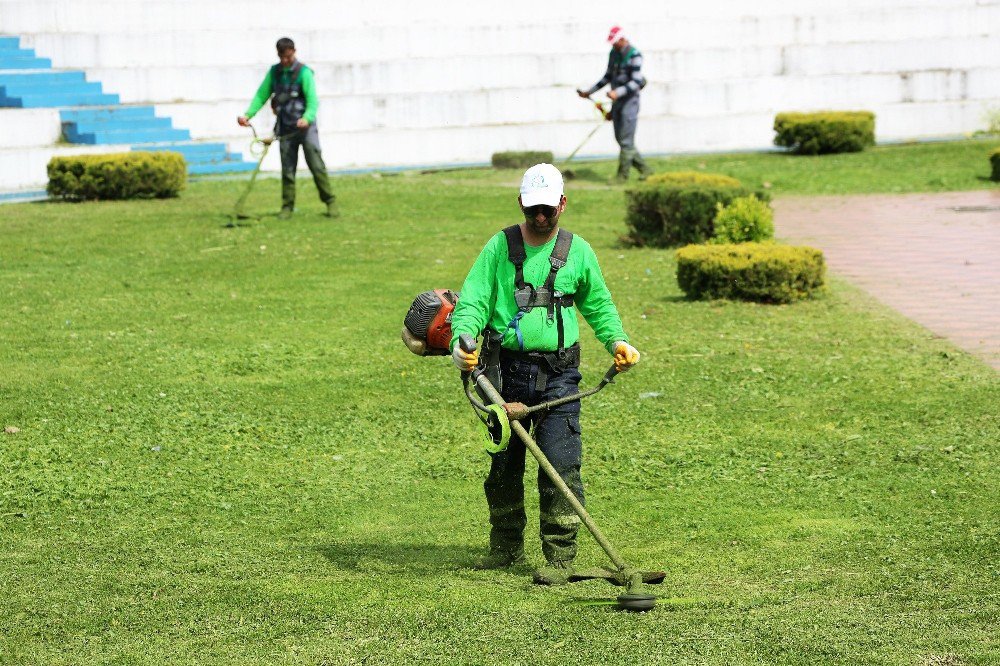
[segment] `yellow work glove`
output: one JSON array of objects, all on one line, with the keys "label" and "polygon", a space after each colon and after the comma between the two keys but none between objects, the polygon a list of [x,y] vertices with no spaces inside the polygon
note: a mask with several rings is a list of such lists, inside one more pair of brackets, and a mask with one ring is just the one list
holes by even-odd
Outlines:
[{"label": "yellow work glove", "polygon": [[467,372],[474,370],[478,362],[478,349],[471,352],[465,352],[457,341],[452,352],[452,357],[454,365],[460,370]]},{"label": "yellow work glove", "polygon": [[618,341],[614,343],[614,362],[616,370],[620,372],[626,371],[639,362],[640,356],[639,351],[624,341]]}]

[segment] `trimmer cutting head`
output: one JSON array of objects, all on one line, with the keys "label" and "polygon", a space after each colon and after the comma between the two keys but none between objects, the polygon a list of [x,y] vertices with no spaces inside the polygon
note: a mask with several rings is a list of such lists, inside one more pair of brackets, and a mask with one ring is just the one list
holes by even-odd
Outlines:
[{"label": "trimmer cutting head", "polygon": [[654,595],[646,594],[639,592],[628,592],[617,597],[618,607],[623,610],[635,612],[643,612],[651,610],[655,606],[656,598]]}]

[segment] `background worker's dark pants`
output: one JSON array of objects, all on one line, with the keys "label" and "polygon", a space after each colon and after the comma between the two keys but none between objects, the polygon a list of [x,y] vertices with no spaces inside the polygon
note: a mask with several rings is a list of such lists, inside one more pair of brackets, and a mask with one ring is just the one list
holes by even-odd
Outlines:
[{"label": "background worker's dark pants", "polygon": [[619,166],[617,176],[621,179],[627,179],[633,165],[643,176],[649,172],[649,168],[635,146],[635,138],[640,102],[640,94],[634,93],[622,99],[615,100],[612,104],[611,113],[615,136],[620,148]]},{"label": "background worker's dark pants", "polygon": [[320,199],[326,204],[336,199],[330,186],[325,164],[321,154],[317,127],[314,122],[304,131],[296,131],[282,128],[278,129],[278,136],[292,135],[280,140],[280,152],[282,168],[282,208],[293,210],[296,196],[295,184],[299,147],[303,149],[307,166],[312,174]]},{"label": "background worker's dark pants", "polygon": [[[523,549],[523,533],[526,523],[524,504],[524,478],[526,447],[515,434],[505,451],[493,455],[490,473],[484,485],[491,521],[490,547],[492,551],[511,553]],[[543,416],[534,428],[534,436],[540,448],[580,501],[584,501],[583,488],[580,473],[582,448],[579,419],[580,403],[576,401],[558,407]],[[569,503],[539,468],[538,483],[540,498],[540,533],[543,553],[548,561],[574,559],[577,550],[576,537],[581,522]],[[560,374],[550,374],[544,392],[535,391],[538,366],[519,360],[501,359],[502,395],[508,402],[522,402],[529,406],[577,392],[581,376],[577,369],[568,369]]]}]

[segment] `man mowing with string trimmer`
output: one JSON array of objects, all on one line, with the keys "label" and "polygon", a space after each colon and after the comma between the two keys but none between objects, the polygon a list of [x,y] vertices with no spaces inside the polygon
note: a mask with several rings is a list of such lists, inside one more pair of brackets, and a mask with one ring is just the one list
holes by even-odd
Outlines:
[{"label": "man mowing with string trimmer", "polygon": [[[506,402],[533,406],[578,392],[580,352],[578,310],[613,357],[619,372],[634,366],[640,353],[630,345],[591,246],[583,239],[557,226],[567,204],[560,172],[550,164],[539,164],[525,171],[518,200],[525,220],[494,235],[478,256],[465,281],[451,319],[451,346],[454,365],[466,372],[483,365]],[[491,522],[489,552],[475,565],[480,569],[502,568],[524,562],[523,532],[526,525],[524,498],[525,444],[512,438],[505,449],[491,454],[491,470],[484,484]],[[538,479],[540,499],[540,536],[546,563],[534,573],[536,583],[563,584],[571,579],[581,518],[550,478],[540,472]],[[531,415],[530,421],[539,447],[578,500],[582,503],[580,403],[577,399]],[[482,361],[478,350],[463,349],[460,339],[465,334],[473,339],[483,334]]]},{"label": "man mowing with string trimmer", "polygon": [[316,124],[318,101],[313,70],[297,60],[294,42],[288,38],[280,38],[276,44],[279,62],[270,68],[245,114],[238,118],[239,126],[250,127],[250,120],[269,99],[276,117],[275,136],[280,143],[282,170],[282,207],[278,217],[289,219],[294,212],[296,193],[295,183],[299,146],[303,149],[307,165],[312,175],[321,200],[326,206],[327,217],[338,217],[336,198],[331,189],[319,142],[319,136]]}]

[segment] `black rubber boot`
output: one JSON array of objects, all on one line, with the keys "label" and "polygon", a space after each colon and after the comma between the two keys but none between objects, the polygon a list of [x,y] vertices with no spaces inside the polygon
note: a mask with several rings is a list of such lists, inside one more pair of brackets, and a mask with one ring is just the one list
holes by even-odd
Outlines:
[{"label": "black rubber boot", "polygon": [[557,560],[551,562],[535,571],[533,577],[534,583],[542,585],[563,585],[568,583],[570,578],[575,573],[571,561],[565,560]]},{"label": "black rubber boot", "polygon": [[476,559],[471,567],[476,570],[491,570],[502,569],[528,563],[523,550],[509,551],[498,551],[492,550],[485,555]]}]

